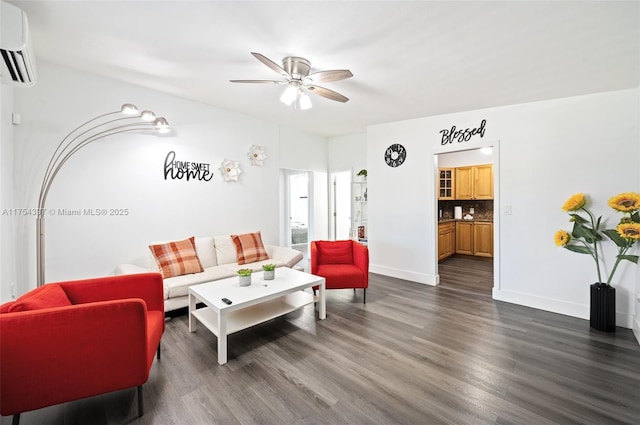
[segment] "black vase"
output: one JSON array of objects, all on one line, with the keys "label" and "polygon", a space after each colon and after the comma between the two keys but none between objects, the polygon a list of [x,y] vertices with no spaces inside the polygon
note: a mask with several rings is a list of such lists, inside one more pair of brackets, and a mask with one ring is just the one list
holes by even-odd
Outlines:
[{"label": "black vase", "polygon": [[615,290],[612,286],[601,283],[590,284],[590,327],[594,329],[606,332],[615,332],[616,326],[616,311]]}]

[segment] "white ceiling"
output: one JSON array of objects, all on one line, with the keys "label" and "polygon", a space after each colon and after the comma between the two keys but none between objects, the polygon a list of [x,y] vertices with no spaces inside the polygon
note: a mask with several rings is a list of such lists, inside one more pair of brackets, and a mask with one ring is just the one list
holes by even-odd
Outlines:
[{"label": "white ceiling", "polygon": [[[388,1],[261,2],[231,1],[10,1],[27,12],[36,59],[57,63],[327,136],[365,132],[368,125],[447,113],[636,87],[640,86],[640,2],[486,1]],[[301,56],[311,61],[312,71],[345,68],[352,70],[354,78],[322,85],[350,97],[350,101],[344,104],[312,95],[314,106],[310,111],[295,111],[278,102],[283,85],[233,84],[230,79],[278,79],[278,75],[251,56],[250,52],[259,52],[279,63],[284,56]]]}]

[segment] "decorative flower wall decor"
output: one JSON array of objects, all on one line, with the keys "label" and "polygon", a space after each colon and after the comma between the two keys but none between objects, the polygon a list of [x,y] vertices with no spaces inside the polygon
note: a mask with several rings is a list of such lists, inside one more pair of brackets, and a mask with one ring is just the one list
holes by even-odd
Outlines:
[{"label": "decorative flower wall decor", "polygon": [[263,161],[268,157],[264,152],[264,146],[252,145],[248,152],[248,156],[250,160],[252,165],[261,166],[263,165]]},{"label": "decorative flower wall decor", "polygon": [[221,174],[226,182],[231,182],[229,181],[238,182],[238,177],[242,172],[239,167],[238,162],[236,161],[225,159],[221,164],[219,170]]}]

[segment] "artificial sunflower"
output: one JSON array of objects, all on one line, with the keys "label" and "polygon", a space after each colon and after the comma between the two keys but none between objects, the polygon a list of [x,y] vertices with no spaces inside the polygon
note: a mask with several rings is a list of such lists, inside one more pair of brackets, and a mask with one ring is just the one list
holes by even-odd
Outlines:
[{"label": "artificial sunflower", "polygon": [[564,246],[570,241],[570,237],[569,233],[563,230],[559,230],[554,234],[554,239],[556,246],[560,247]]},{"label": "artificial sunflower", "polygon": [[609,199],[608,205],[615,210],[622,212],[631,212],[640,209],[640,194],[632,192],[628,192],[619,194]]},{"label": "artificial sunflower", "polygon": [[[640,257],[636,255],[630,255],[629,251],[640,238],[640,194],[632,192],[626,192],[615,196],[609,199],[608,204],[615,210],[624,214],[615,229],[602,229],[602,216],[596,217],[588,207],[586,198],[583,193],[574,194],[562,206],[563,211],[568,212],[573,226],[571,233],[560,229],[554,235],[555,244],[570,251],[591,256],[595,262],[597,274],[597,282],[611,285],[613,277],[621,261],[629,261],[637,265]],[[602,252],[599,247],[604,235],[614,243],[618,250],[611,272],[605,277],[601,272]]]},{"label": "artificial sunflower", "polygon": [[616,228],[617,233],[623,238],[628,239],[636,240],[640,239],[640,223],[629,222],[627,223],[620,223]]},{"label": "artificial sunflower", "polygon": [[563,212],[576,211],[584,207],[586,203],[586,199],[583,193],[578,193],[573,195],[566,201],[562,207]]}]

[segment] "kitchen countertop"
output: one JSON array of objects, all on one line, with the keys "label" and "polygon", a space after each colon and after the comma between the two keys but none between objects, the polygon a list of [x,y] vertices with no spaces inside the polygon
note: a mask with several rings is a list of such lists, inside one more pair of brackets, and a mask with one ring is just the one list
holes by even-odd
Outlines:
[{"label": "kitchen countertop", "polygon": [[453,222],[486,222],[491,223],[494,221],[491,219],[450,219],[444,218],[446,219],[439,219],[437,223],[441,224]]}]

